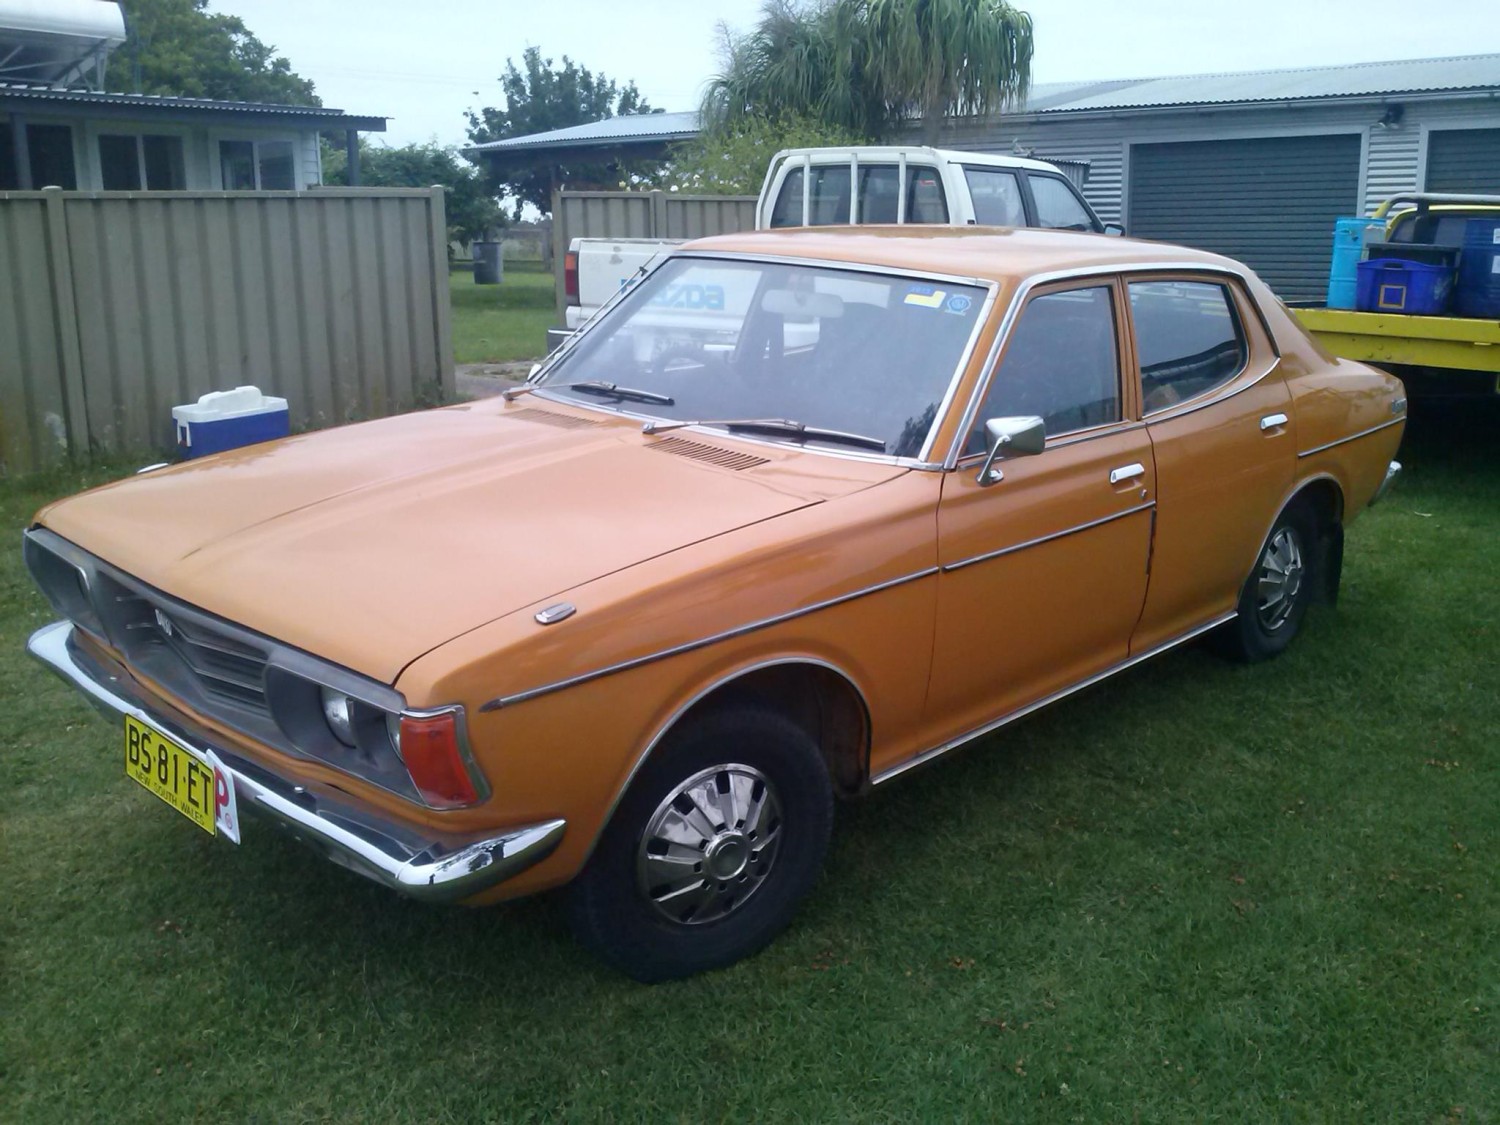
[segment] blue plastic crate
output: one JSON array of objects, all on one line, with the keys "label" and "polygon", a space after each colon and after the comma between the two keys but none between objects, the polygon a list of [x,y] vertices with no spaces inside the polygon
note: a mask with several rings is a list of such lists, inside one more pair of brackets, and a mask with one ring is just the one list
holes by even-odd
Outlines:
[{"label": "blue plastic crate", "polygon": [[1445,311],[1452,290],[1454,271],[1449,267],[1399,259],[1376,259],[1358,264],[1356,307],[1359,311],[1399,313],[1413,315],[1438,315]]}]

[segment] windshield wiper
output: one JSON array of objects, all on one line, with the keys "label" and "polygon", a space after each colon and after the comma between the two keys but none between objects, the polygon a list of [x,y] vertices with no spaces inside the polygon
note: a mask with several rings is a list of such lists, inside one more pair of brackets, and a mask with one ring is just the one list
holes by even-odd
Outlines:
[{"label": "windshield wiper", "polygon": [[557,384],[529,384],[501,392],[504,399],[509,402],[523,395],[540,389],[563,390],[572,390],[587,394],[660,405],[676,405],[672,397],[654,392],[625,387],[602,380],[585,380],[571,383]]},{"label": "windshield wiper", "polygon": [[886,453],[886,443],[881,439],[864,435],[810,426],[800,422],[787,419],[762,418],[757,419],[699,420],[684,420],[668,422],[646,422],[641,429],[643,434],[656,434],[692,426],[721,427],[732,431],[737,430],[796,436],[809,440],[825,441],[859,446]]}]

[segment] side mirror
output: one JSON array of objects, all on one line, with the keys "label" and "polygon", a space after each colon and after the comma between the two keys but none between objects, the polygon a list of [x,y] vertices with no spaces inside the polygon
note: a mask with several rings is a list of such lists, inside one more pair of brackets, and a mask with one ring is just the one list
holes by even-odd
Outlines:
[{"label": "side mirror", "polygon": [[1121,224],[1115,223],[1105,223],[1103,233],[1109,236],[1124,236],[1125,230]]},{"label": "side mirror", "polygon": [[1044,420],[1037,416],[1013,416],[990,419],[985,423],[988,453],[977,479],[980,486],[988,486],[1003,480],[1003,472],[995,465],[997,461],[1008,457],[1036,455],[1042,452],[1045,447],[1046,434]]}]

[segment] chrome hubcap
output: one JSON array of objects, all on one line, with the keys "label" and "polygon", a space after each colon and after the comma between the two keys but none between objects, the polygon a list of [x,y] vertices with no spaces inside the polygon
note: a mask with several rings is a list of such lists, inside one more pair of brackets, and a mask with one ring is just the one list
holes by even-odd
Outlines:
[{"label": "chrome hubcap", "polygon": [[1268,544],[1262,557],[1258,583],[1258,614],[1260,622],[1267,631],[1276,631],[1286,623],[1295,608],[1305,574],[1305,568],[1299,538],[1295,530],[1290,526],[1279,529]]},{"label": "chrome hubcap", "polygon": [[722,764],[702,771],[685,780],[657,807],[643,834],[637,853],[637,874],[640,890],[662,916],[681,924],[700,924],[722,918],[742,906],[761,886],[775,864],[782,830],[780,803],[764,774],[744,764]]}]

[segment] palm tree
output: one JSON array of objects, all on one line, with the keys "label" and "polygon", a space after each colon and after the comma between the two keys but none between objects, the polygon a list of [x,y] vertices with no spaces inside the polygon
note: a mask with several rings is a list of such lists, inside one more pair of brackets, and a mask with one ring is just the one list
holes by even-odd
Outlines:
[{"label": "palm tree", "polygon": [[943,118],[953,114],[984,115],[1021,103],[1028,89],[1033,46],[1031,17],[1002,0],[863,0],[867,65],[876,87],[882,91],[894,114],[904,118],[920,116],[924,142],[935,144]]},{"label": "palm tree", "polygon": [[766,0],[759,22],[751,32],[738,36],[723,27],[723,71],[709,82],[700,108],[706,130],[727,127],[746,116],[809,118],[865,136],[878,137],[895,131],[902,121],[921,118],[925,141],[934,142],[943,119],[950,114],[986,114],[1018,102],[1026,94],[1032,50],[1031,18],[1002,0]]}]

